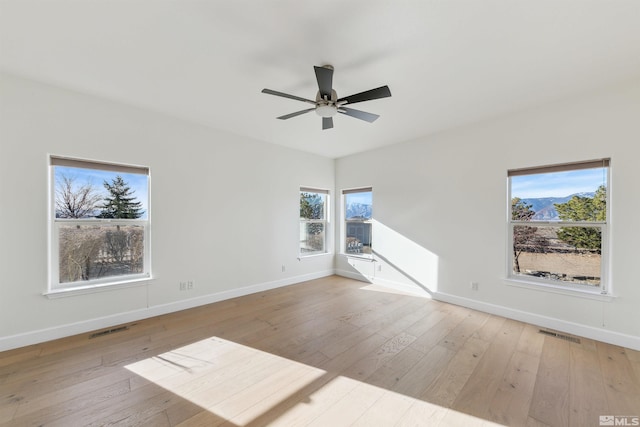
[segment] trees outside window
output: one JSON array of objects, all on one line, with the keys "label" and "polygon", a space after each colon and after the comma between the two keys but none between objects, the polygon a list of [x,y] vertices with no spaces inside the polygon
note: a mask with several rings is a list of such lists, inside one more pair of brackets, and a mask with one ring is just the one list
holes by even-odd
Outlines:
[{"label": "trees outside window", "polygon": [[50,290],[55,290],[106,284],[150,277],[149,259],[148,172],[148,168],[108,164],[67,158],[51,157],[52,182],[51,271]]},{"label": "trees outside window", "polygon": [[509,223],[510,255],[508,277],[538,283],[563,286],[589,291],[608,292],[607,276],[609,255],[607,238],[609,222],[608,215],[609,197],[608,193],[609,159],[515,170],[509,171],[510,208]]},{"label": "trees outside window", "polygon": [[327,253],[327,240],[328,190],[323,190],[304,187],[300,189],[300,231],[299,250],[300,256],[306,256]]},{"label": "trees outside window", "polygon": [[143,215],[142,204],[134,194],[135,192],[121,176],[118,175],[110,181],[111,183],[104,181],[103,185],[107,191],[107,195],[104,199],[104,204],[100,206],[101,211],[97,218],[135,219],[139,218]]}]

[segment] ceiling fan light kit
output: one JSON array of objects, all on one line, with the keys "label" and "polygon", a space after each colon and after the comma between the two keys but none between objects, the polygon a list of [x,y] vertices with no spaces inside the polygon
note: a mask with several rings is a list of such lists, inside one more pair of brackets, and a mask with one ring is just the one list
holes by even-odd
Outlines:
[{"label": "ceiling fan light kit", "polygon": [[315,101],[308,99],[264,88],[262,93],[283,97],[309,103],[314,105],[314,107],[277,117],[279,119],[284,120],[304,114],[311,111],[315,111],[317,115],[322,116],[322,130],[333,128],[333,116],[339,113],[372,123],[380,116],[374,114],[350,108],[344,107],[344,105],[371,100],[383,98],[392,96],[390,90],[387,85],[377,88],[362,92],[342,98],[338,98],[336,91],[332,88],[333,72],[333,67],[329,65],[325,65],[321,67],[314,66],[318,88]]}]

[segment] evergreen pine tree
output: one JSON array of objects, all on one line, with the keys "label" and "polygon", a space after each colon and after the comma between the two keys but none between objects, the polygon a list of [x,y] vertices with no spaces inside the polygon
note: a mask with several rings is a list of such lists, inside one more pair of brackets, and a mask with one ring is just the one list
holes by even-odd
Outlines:
[{"label": "evergreen pine tree", "polygon": [[123,180],[121,176],[115,176],[111,184],[104,180],[104,186],[107,190],[109,194],[104,200],[101,212],[97,218],[130,219],[140,218],[144,213],[141,208],[142,203],[136,200],[136,197],[132,195],[135,191],[131,189],[127,183]]},{"label": "evergreen pine tree", "polygon": [[[566,221],[590,221],[597,222],[606,220],[606,186],[601,186],[596,190],[594,198],[578,196],[573,196],[567,203],[555,204],[556,209],[561,220]],[[600,229],[593,227],[562,227],[558,233],[558,238],[576,248],[577,249],[585,249],[601,253],[601,242],[602,238]]]}]

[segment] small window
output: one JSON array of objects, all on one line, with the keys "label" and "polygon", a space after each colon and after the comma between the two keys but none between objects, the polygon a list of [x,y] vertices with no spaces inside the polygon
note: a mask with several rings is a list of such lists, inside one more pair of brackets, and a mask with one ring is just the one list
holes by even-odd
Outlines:
[{"label": "small window", "polygon": [[58,157],[51,157],[51,248],[50,291],[126,282],[150,277],[149,239],[149,173],[147,168],[142,167],[118,165]]},{"label": "small window", "polygon": [[607,241],[609,221],[608,208],[609,204],[609,159],[508,171],[510,196],[509,215],[509,278],[594,292],[607,293],[608,249]]},{"label": "small window", "polygon": [[361,189],[343,190],[343,200],[344,212],[343,253],[348,255],[371,256],[372,252],[372,188],[359,188]]},{"label": "small window", "polygon": [[299,251],[301,257],[320,254],[327,253],[328,215],[328,191],[302,187],[300,191],[300,238]]}]

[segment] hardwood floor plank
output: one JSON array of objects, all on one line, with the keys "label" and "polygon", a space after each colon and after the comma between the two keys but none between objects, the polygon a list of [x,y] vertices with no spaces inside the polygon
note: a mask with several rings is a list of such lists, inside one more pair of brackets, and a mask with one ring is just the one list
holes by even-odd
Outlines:
[{"label": "hardwood floor plank", "polygon": [[432,349],[464,319],[465,315],[462,311],[457,310],[453,312],[445,313],[442,317],[438,315],[433,318],[429,317],[429,321],[433,320],[435,324],[424,325],[416,331],[413,331],[417,328],[409,328],[408,333],[417,337],[411,346],[413,348],[426,354]]},{"label": "hardwood floor plank", "polygon": [[323,378],[324,381],[313,384],[311,390],[303,389],[302,398],[294,402],[288,401],[284,401],[284,406],[289,408],[285,411],[277,411],[278,416],[267,424],[263,423],[265,419],[256,420],[248,426],[254,427],[268,425],[288,427],[293,426],[305,426],[312,422],[326,412],[337,403],[341,401],[345,401],[345,396],[349,395],[359,384],[357,381],[341,376],[333,376],[329,375]]},{"label": "hardwood floor plank", "polygon": [[521,426],[526,424],[530,409],[533,391],[536,381],[537,372],[539,364],[539,359],[527,353],[516,350],[510,360],[504,375],[489,406],[489,419],[498,423],[510,426]]},{"label": "hardwood floor plank", "polygon": [[[89,391],[81,396],[77,396],[71,399],[57,400],[53,404],[42,407],[35,411],[27,410],[24,415],[17,414],[8,425],[55,425],[57,420],[73,414],[77,411],[83,411],[84,409],[91,408],[116,396],[120,396],[130,393],[129,384],[127,379],[116,382],[108,382],[101,388]],[[74,425],[63,422],[62,425]]]},{"label": "hardwood floor plank", "polygon": [[570,355],[570,342],[554,337],[545,337],[532,398],[529,416],[543,423],[554,426],[567,426],[569,422],[569,405]]},{"label": "hardwood floor plank", "polygon": [[365,383],[357,383],[356,387],[354,388],[341,399],[337,401],[332,405],[324,410],[321,415],[314,419],[311,423],[307,424],[310,427],[321,427],[341,425],[352,425],[375,404],[385,393],[384,389],[373,387]]},{"label": "hardwood floor plank", "polygon": [[403,350],[409,346],[416,338],[405,333],[401,333],[383,343],[383,345],[373,352],[366,355],[357,362],[341,372],[341,374],[357,380],[363,381],[371,375],[377,370]]},{"label": "hardwood floor plank", "polygon": [[486,350],[489,346],[488,342],[471,336],[464,344],[451,358],[436,380],[429,385],[421,395],[421,399],[446,407],[450,407],[476,368]]},{"label": "hardwood floor plank", "polygon": [[370,375],[365,381],[369,384],[391,390],[395,390],[397,383],[426,355],[423,353],[408,346],[402,350]]},{"label": "hardwood floor plank", "polygon": [[420,398],[432,382],[436,380],[455,353],[448,348],[437,345],[426,354],[414,365],[407,372],[393,387],[393,391],[415,398]]},{"label": "hardwood floor plank", "polygon": [[412,405],[399,418],[395,424],[389,424],[396,427],[442,426],[446,426],[442,422],[447,413],[448,409],[438,405],[414,399]]},{"label": "hardwood floor plank", "polygon": [[489,419],[489,407],[500,385],[517,344],[523,329],[523,324],[512,320],[506,320],[483,355],[480,361],[454,401],[450,408],[461,412],[485,419]]},{"label": "hardwood floor plank", "polygon": [[640,416],[640,383],[636,380],[634,370],[626,354],[627,350],[621,347],[598,342],[597,345],[597,352],[606,392],[606,398],[610,411],[612,415],[629,415]]},{"label": "hardwood floor plank", "polygon": [[462,347],[473,333],[482,327],[489,317],[490,315],[473,310],[469,310],[467,316],[437,343],[440,345],[446,347],[454,351],[456,351]]},{"label": "hardwood floor plank", "polygon": [[503,326],[506,319],[500,316],[490,315],[486,321],[484,322],[482,326],[473,332],[472,337],[488,342],[491,342]]},{"label": "hardwood floor plank", "polygon": [[311,384],[323,377],[324,373],[319,370],[313,369],[305,369],[304,371],[294,376],[288,377],[288,381],[282,381],[277,384],[270,385],[261,393],[262,397],[257,403],[238,414],[222,425],[230,427],[234,425],[249,425],[253,423],[264,416],[264,414],[270,413],[273,418],[279,415],[278,410],[273,409],[292,398],[299,395],[301,391]]},{"label": "hardwood floor plank", "polygon": [[634,382],[640,383],[640,351],[636,351],[631,349],[625,349],[625,352],[635,374]]},{"label": "hardwood floor plank", "polygon": [[401,394],[385,391],[381,397],[366,411],[356,420],[351,425],[355,427],[388,426],[392,426],[397,423],[399,418],[402,418],[412,405],[416,401]]},{"label": "hardwood floor plank", "polygon": [[611,414],[607,403],[605,386],[601,372],[598,366],[598,353],[591,350],[585,350],[584,347],[576,346],[572,346],[570,350],[571,361],[570,365],[569,421],[569,425],[578,427],[590,425],[596,425],[599,421],[599,416]]}]

